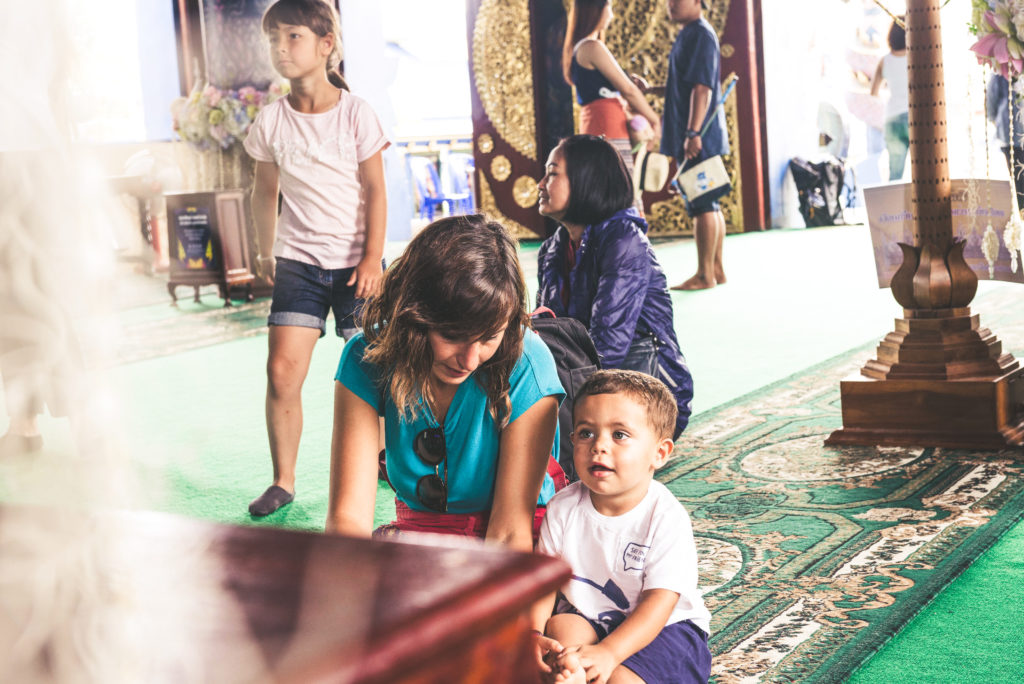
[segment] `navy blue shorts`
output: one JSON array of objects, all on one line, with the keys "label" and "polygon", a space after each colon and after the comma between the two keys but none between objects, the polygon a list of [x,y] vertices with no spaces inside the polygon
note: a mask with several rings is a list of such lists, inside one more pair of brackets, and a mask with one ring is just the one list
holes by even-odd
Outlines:
[{"label": "navy blue shorts", "polygon": [[689,684],[693,683],[706,684],[710,675],[712,658],[707,642],[707,635],[689,620],[668,624],[650,644],[625,660],[622,665],[633,672],[648,684]]},{"label": "navy blue shorts", "polygon": [[686,207],[688,214],[691,218],[695,218],[700,215],[707,213],[720,211],[720,205],[717,199],[709,201],[699,198],[693,202],[686,201]]},{"label": "navy blue shorts", "polygon": [[319,329],[322,337],[325,333],[328,312],[334,310],[336,335],[347,340],[359,331],[355,318],[364,300],[355,298],[356,285],[347,286],[355,267],[339,269],[323,269],[313,265],[290,259],[278,258],[276,262],[274,287],[268,325],[307,327]]}]

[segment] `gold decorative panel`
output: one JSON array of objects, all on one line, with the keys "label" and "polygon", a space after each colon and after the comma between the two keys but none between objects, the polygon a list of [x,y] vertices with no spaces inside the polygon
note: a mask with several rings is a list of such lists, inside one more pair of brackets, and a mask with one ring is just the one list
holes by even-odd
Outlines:
[{"label": "gold decorative panel", "polygon": [[513,186],[513,195],[514,199],[518,205],[524,208],[529,208],[536,204],[538,197],[538,184],[536,180],[529,176],[524,175],[516,179]]},{"label": "gold decorative panel", "polygon": [[494,195],[485,174],[478,170],[477,175],[479,197],[478,204],[481,212],[504,225],[515,238],[522,240],[537,239],[536,233],[504,214],[497,206]]},{"label": "gold decorative panel", "polygon": [[537,160],[536,131],[532,79],[532,55],[529,29],[529,0],[481,0],[473,32],[473,43],[472,47],[475,85],[485,113],[502,138],[524,157]]},{"label": "gold decorative panel", "polygon": [[495,180],[500,181],[504,181],[508,179],[512,171],[512,166],[510,161],[505,155],[497,155],[492,159],[490,167],[491,173]]}]

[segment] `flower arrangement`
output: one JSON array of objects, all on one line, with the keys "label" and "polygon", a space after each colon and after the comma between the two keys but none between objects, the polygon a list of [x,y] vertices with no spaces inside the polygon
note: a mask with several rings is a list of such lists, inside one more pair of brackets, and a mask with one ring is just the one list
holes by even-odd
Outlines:
[{"label": "flower arrangement", "polygon": [[267,91],[258,90],[250,86],[243,87],[237,90],[222,90],[210,85],[198,85],[188,96],[176,99],[171,106],[174,130],[182,139],[191,143],[204,152],[213,149],[227,150],[244,139],[257,114],[262,107],[287,94],[290,87],[286,84],[272,84]]},{"label": "flower arrangement", "polygon": [[970,49],[976,54],[979,63],[989,65],[1008,79],[1021,74],[1024,70],[1024,0],[972,0],[972,17],[970,29],[979,39]]}]

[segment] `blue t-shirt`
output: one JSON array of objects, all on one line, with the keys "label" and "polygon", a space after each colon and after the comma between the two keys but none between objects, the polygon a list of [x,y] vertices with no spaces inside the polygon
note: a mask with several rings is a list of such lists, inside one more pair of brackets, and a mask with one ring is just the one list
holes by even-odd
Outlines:
[{"label": "blue t-shirt", "polygon": [[[496,476],[500,433],[489,411],[485,390],[475,381],[475,373],[460,384],[448,410],[443,426],[447,453],[448,511],[452,513],[475,513],[489,509],[492,504]],[[367,344],[362,331],[345,344],[335,379],[376,409],[385,419],[386,464],[389,478],[399,499],[414,510],[429,511],[416,497],[416,483],[425,475],[436,471],[416,455],[413,449],[414,438],[421,430],[439,426],[429,407],[420,399],[419,411],[412,423],[400,415],[386,388],[380,385],[382,374],[378,366],[362,361]],[[551,352],[535,332],[528,330],[524,333],[523,354],[515,366],[510,377],[511,424],[543,397],[555,396],[560,403],[564,395]],[[554,493],[553,481],[546,473],[538,504],[545,504]],[[556,433],[552,454],[558,459],[558,437]],[[438,471],[444,475],[443,463]]]},{"label": "blue t-shirt", "polygon": [[660,152],[679,160],[683,160],[689,117],[690,98],[694,85],[699,84],[712,88],[709,109],[702,126],[711,118],[711,123],[702,138],[702,158],[729,153],[729,147],[725,124],[724,108],[717,108],[720,97],[720,51],[718,38],[710,25],[703,17],[684,26],[676,39],[670,52]]}]

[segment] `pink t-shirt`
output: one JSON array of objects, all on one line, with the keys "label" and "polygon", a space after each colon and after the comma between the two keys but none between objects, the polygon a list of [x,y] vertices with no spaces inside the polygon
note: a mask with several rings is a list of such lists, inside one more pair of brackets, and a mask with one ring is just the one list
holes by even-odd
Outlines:
[{"label": "pink t-shirt", "polygon": [[363,256],[366,230],[365,199],[359,176],[359,164],[390,145],[374,112],[365,101],[347,91],[342,91],[337,105],[327,112],[311,114],[296,112],[285,96],[260,110],[244,142],[245,149],[254,160],[277,164],[283,203],[278,221],[273,256],[291,259],[329,269],[347,268],[356,265]]}]

